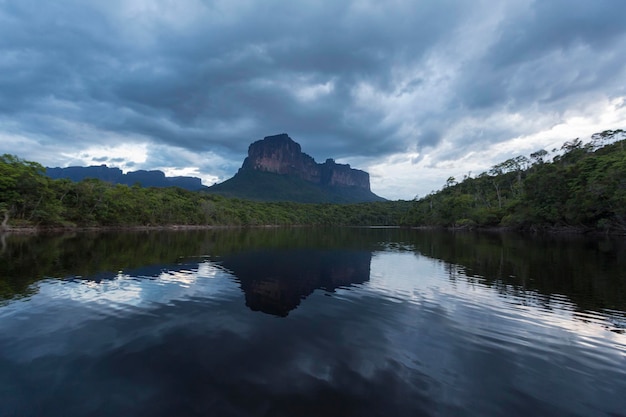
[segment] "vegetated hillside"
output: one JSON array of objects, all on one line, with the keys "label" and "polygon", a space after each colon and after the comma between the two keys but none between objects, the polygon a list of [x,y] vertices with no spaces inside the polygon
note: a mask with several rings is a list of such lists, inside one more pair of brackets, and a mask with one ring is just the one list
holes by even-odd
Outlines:
[{"label": "vegetated hillside", "polygon": [[578,139],[566,142],[552,161],[545,161],[549,153],[543,149],[532,153],[529,158],[522,156],[510,159],[494,166],[488,171],[474,178],[466,177],[459,183],[451,176],[442,190],[417,200],[403,222],[409,225],[466,226],[506,226],[525,229],[569,229],[583,231],[599,230],[626,233],[626,158],[625,133],[622,129],[594,134],[587,144]]},{"label": "vegetated hillside", "polygon": [[[594,134],[589,143],[584,144],[578,139],[565,143],[560,154],[547,161],[548,152],[540,150],[527,157],[519,156],[496,165],[486,172],[474,178],[466,177],[459,183],[450,177],[442,190],[415,201],[389,201],[352,204],[307,204],[291,202],[263,202],[229,198],[204,192],[193,192],[174,187],[166,188],[141,188],[91,179],[75,182],[66,179],[54,180],[45,175],[45,168],[36,162],[26,161],[11,155],[0,155],[0,230],[18,226],[71,226],[258,225],[339,225],[362,226],[391,225],[473,227],[510,227],[535,230],[553,228],[626,233],[626,143],[622,129]],[[286,181],[293,181],[291,177],[281,177]]]},{"label": "vegetated hillside", "polygon": [[260,201],[289,201],[303,203],[353,203],[373,201],[385,201],[368,190],[354,186],[333,187],[309,182],[294,175],[273,173],[254,170],[242,170],[225,182],[210,187],[208,192],[218,194],[225,197],[246,199]]},{"label": "vegetated hillside", "polygon": [[314,159],[301,151],[301,147],[286,134],[265,137],[251,144],[246,157],[238,173],[230,179],[209,188],[208,192],[230,197],[261,201],[288,201],[306,203],[352,203],[382,201],[386,200],[371,192],[368,172],[355,169],[346,164],[339,164],[329,158],[323,164],[316,163]]},{"label": "vegetated hillside", "polygon": [[379,202],[355,204],[303,204],[291,202],[261,202],[229,198],[204,192],[194,192],[174,187],[165,188],[130,186],[91,179],[75,182],[65,179],[54,180],[45,175],[45,168],[38,163],[24,160],[12,155],[0,155],[0,231],[11,227],[32,226],[116,226],[217,225],[359,225],[397,225],[410,207],[411,202]]}]

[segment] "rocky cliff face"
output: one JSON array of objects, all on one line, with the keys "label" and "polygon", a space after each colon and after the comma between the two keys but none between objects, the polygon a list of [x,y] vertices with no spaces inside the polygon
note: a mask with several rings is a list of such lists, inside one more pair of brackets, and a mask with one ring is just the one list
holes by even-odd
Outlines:
[{"label": "rocky cliff face", "polygon": [[325,163],[319,164],[310,156],[301,151],[301,146],[290,138],[286,133],[281,135],[269,136],[251,144],[248,151],[248,156],[244,161],[241,169],[293,175],[312,183],[337,187],[356,187],[370,191],[369,174],[361,170],[353,169],[348,164],[337,164],[331,159],[327,159]]},{"label": "rocky cliff face", "polygon": [[338,186],[352,186],[365,189],[370,191],[369,175],[367,172],[351,168],[349,164],[337,164],[331,159],[327,159],[325,163],[320,165],[321,171],[321,183],[325,185]]}]

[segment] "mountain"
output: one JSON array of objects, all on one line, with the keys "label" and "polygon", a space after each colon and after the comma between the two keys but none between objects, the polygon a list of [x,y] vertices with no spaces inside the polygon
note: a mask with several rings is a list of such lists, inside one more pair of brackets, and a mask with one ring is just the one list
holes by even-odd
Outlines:
[{"label": "mountain", "polygon": [[184,176],[166,177],[162,171],[156,170],[149,171],[141,170],[129,172],[125,174],[118,168],[108,167],[105,164],[100,166],[56,168],[46,168],[46,174],[53,179],[69,179],[76,182],[89,178],[94,178],[116,184],[120,184],[133,185],[137,183],[144,187],[167,187],[174,186],[189,190],[196,191],[208,188],[203,186],[200,178]]},{"label": "mountain", "polygon": [[209,192],[231,197],[265,201],[288,201],[312,203],[328,202],[337,203],[350,203],[380,201],[385,201],[370,190],[369,173],[355,169],[346,164],[338,164],[332,159],[328,159],[323,163],[318,163],[310,156],[302,152],[301,146],[285,134],[266,137],[249,145],[247,156],[237,174],[229,180],[209,187]]}]

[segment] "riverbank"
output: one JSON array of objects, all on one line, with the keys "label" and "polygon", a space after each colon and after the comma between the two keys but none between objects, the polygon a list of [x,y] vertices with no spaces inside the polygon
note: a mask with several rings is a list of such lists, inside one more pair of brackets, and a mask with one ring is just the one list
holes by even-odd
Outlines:
[{"label": "riverbank", "polygon": [[601,236],[626,236],[626,230],[601,230],[584,227],[566,226],[542,226],[535,225],[531,226],[520,227],[508,226],[490,226],[486,227],[476,226],[453,226],[449,227],[439,226],[413,226],[409,229],[418,230],[444,230],[456,232],[476,232],[499,233],[511,232],[529,235],[568,235]]},{"label": "riverbank", "polygon": [[[138,231],[173,231],[222,229],[263,228],[306,227],[314,227],[318,225],[277,225],[268,224],[264,225],[144,225],[90,226],[7,226],[0,229],[0,234],[21,234],[93,232]],[[601,230],[582,227],[564,226],[528,226],[524,227],[498,226],[483,227],[477,226],[455,226],[451,227],[435,226],[399,226],[395,225],[379,226],[355,226],[345,225],[341,227],[403,228],[413,230],[446,230],[456,232],[477,232],[498,233],[513,232],[534,235],[576,235],[599,236],[626,236],[626,231],[614,230]]]},{"label": "riverbank", "polygon": [[[82,232],[101,232],[124,231],[152,231],[169,230],[173,231],[196,230],[225,229],[231,228],[233,229],[240,228],[243,226],[229,225],[174,225],[142,226],[136,226],[40,226],[6,227],[0,230],[0,233],[30,234],[47,233]],[[257,227],[279,227],[281,226],[266,225],[264,226],[254,226]]]}]

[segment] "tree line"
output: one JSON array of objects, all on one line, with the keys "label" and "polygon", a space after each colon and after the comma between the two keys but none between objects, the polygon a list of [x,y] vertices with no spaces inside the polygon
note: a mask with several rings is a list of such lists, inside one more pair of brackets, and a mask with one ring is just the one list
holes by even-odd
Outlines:
[{"label": "tree line", "polygon": [[51,179],[45,175],[45,168],[38,163],[21,159],[16,156],[4,154],[0,158],[0,214],[3,220],[3,227],[103,227],[189,225],[242,226],[271,225],[400,225],[402,216],[411,207],[409,202],[384,202],[353,204],[310,204],[287,202],[261,202],[230,198],[204,192],[194,192],[175,187],[159,188],[113,184],[96,179],[86,179],[76,183],[66,179]]},{"label": "tree line", "polygon": [[466,176],[460,183],[451,176],[442,189],[416,200],[403,222],[412,225],[433,225],[451,227],[485,227],[504,226],[531,230],[556,228],[586,231],[598,230],[626,233],[626,167],[625,132],[620,129],[595,133],[586,144],[579,138],[564,143],[560,150],[551,150],[556,155],[548,161],[549,152],[542,149],[532,153],[528,157],[518,156],[497,164],[487,171],[475,177]]},{"label": "tree line", "polygon": [[2,228],[38,226],[67,227],[103,227],[188,225],[243,226],[269,225],[416,226],[464,227],[510,227],[524,229],[574,228],[578,230],[597,230],[626,233],[626,167],[625,132],[620,129],[593,134],[588,142],[577,139],[565,142],[560,151],[554,150],[552,160],[548,159],[550,152],[542,149],[530,154],[509,159],[474,177],[467,175],[459,182],[450,176],[441,190],[412,201],[392,201],[352,204],[318,204],[286,202],[262,202],[223,197],[205,192],[193,192],[174,187],[162,188],[147,188],[110,183],[95,179],[74,182],[64,179],[51,179],[45,175],[45,168],[37,162],[27,161],[8,154],[0,156],[0,216]]}]

